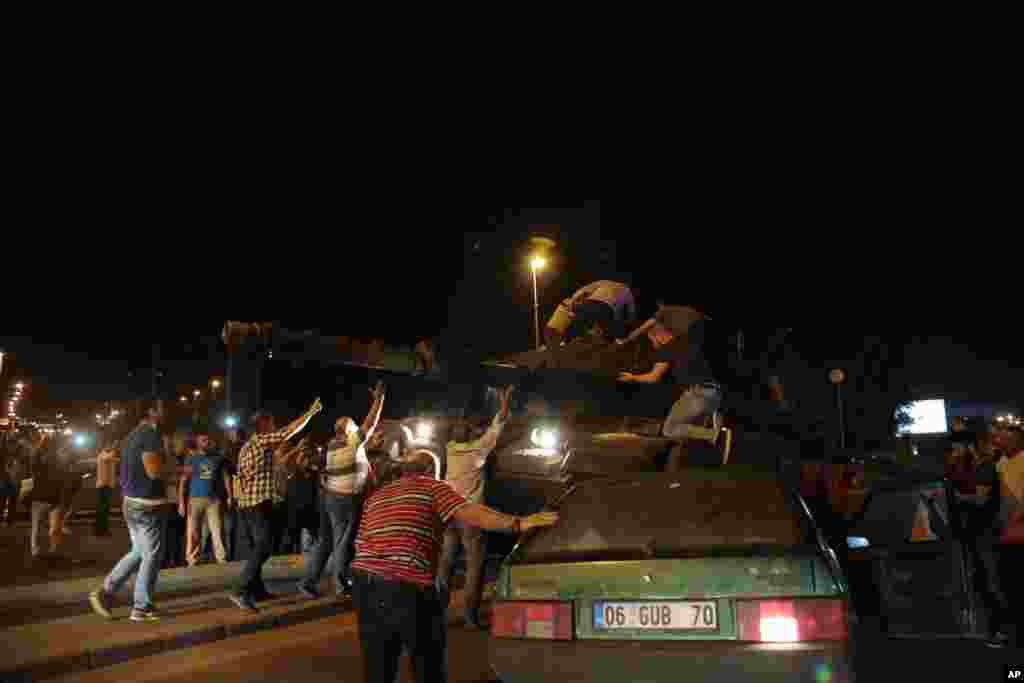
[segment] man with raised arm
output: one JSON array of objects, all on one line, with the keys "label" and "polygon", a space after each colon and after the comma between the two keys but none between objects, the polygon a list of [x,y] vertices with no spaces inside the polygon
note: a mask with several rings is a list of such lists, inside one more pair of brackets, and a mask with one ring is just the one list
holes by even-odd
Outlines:
[{"label": "man with raised arm", "polygon": [[274,491],[275,452],[279,452],[276,446],[298,434],[323,407],[318,398],[305,413],[280,430],[275,430],[273,415],[259,414],[256,419],[256,432],[240,450],[238,462],[239,490],[238,504],[239,512],[253,539],[253,548],[242,569],[237,591],[229,596],[232,602],[242,609],[256,611],[255,602],[273,597],[265,587],[261,575],[262,567],[273,551],[272,510]]},{"label": "man with raised arm", "polygon": [[[508,387],[499,391],[500,408],[486,432],[472,441],[468,425],[463,420],[454,424],[447,445],[447,467],[446,480],[453,490],[471,503],[483,503],[485,482],[482,475],[488,459],[496,446],[509,413],[509,402],[513,387]],[[448,604],[450,595],[449,584],[459,552],[460,546],[465,550],[466,573],[465,590],[465,616],[467,626],[482,629],[479,616],[479,609],[483,586],[482,578],[484,561],[486,556],[484,535],[478,526],[462,524],[456,520],[450,523],[445,531],[442,551],[438,569],[437,587],[443,601]]]},{"label": "man with raised arm", "polygon": [[324,458],[322,486],[320,498],[320,536],[318,542],[306,555],[306,573],[298,587],[300,593],[309,598],[319,598],[317,587],[329,559],[334,556],[333,575],[336,595],[341,596],[351,585],[349,574],[350,552],[369,471],[369,465],[365,445],[374,433],[379,422],[384,402],[385,390],[383,383],[379,382],[371,389],[372,405],[361,426],[357,426],[353,419],[346,416],[338,418],[335,425],[335,436],[328,444]]}]

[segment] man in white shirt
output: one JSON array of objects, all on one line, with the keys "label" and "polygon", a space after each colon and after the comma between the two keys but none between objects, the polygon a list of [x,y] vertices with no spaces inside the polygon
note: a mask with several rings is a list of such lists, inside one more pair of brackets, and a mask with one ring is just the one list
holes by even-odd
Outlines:
[{"label": "man in white shirt", "polygon": [[546,325],[544,333],[548,349],[556,349],[565,338],[570,326],[575,322],[578,328],[593,324],[598,324],[606,335],[617,337],[624,335],[624,326],[635,321],[636,309],[634,298],[630,289],[626,284],[609,280],[601,280],[589,284],[576,291],[573,295],[562,301]]},{"label": "man in white shirt", "polygon": [[[484,483],[482,471],[497,444],[509,413],[509,401],[514,387],[509,386],[498,392],[500,408],[485,433],[473,441],[466,422],[461,421],[453,425],[447,445],[447,464],[446,481],[456,492],[471,503],[482,504],[484,499]],[[465,602],[466,625],[472,627],[483,629],[479,619],[479,609],[482,593],[482,578],[485,555],[484,537],[479,527],[465,525],[453,520],[448,525],[444,533],[443,547],[438,565],[436,585],[444,603],[449,603],[449,585],[460,547],[464,548],[466,561]]]},{"label": "man in white shirt", "polygon": [[371,391],[374,402],[360,427],[349,417],[340,417],[335,424],[335,438],[329,442],[322,462],[316,464],[322,467],[323,476],[320,500],[320,539],[305,557],[306,575],[298,584],[299,593],[311,599],[320,597],[317,587],[329,559],[333,557],[333,571],[336,595],[341,596],[350,585],[349,568],[352,543],[358,524],[358,515],[369,472],[369,462],[365,450],[366,443],[372,436],[379,422],[383,407],[385,392],[383,383],[379,382]]}]

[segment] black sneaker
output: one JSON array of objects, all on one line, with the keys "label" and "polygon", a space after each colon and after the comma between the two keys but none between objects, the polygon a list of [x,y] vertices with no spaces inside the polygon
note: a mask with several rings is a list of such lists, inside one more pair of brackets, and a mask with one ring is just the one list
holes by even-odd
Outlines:
[{"label": "black sneaker", "polygon": [[229,600],[241,609],[254,612],[258,612],[258,609],[250,597],[246,595],[236,594],[233,593],[228,595]]},{"label": "black sneaker", "polygon": [[110,611],[110,596],[102,589],[89,593],[89,602],[94,612],[107,619],[112,619],[112,615]]},{"label": "black sneaker", "polygon": [[318,599],[321,597],[318,591],[315,590],[302,583],[298,584],[298,592],[305,597],[309,599]]}]

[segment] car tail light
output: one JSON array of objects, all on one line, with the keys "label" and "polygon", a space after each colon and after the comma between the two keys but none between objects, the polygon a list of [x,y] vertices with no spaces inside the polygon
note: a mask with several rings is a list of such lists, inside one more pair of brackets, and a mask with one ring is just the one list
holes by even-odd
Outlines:
[{"label": "car tail light", "polygon": [[541,602],[508,601],[493,603],[491,622],[491,634],[496,637],[571,640],[573,636],[573,602]]},{"label": "car tail light", "polygon": [[841,600],[825,599],[798,599],[794,600],[761,600],[737,601],[736,608],[738,638],[742,640],[766,642],[796,642],[846,639],[848,634],[845,603]]}]

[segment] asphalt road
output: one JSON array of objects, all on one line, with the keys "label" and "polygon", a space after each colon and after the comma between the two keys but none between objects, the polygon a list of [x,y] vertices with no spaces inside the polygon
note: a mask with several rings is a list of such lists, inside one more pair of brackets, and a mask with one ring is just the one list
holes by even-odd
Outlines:
[{"label": "asphalt road", "polygon": [[[224,681],[264,681],[278,683],[358,682],[362,680],[361,663],[354,613],[347,613],[329,619],[243,636],[61,679],[62,683],[111,683],[130,680],[134,683],[210,683]],[[969,680],[973,683],[1002,680],[1003,662],[1024,664],[1024,650],[992,650],[982,643],[956,640],[930,642],[881,639],[870,636],[861,643],[859,680],[863,682]],[[451,683],[495,683],[487,659],[487,634],[457,625],[450,628],[449,668]],[[413,681],[407,660],[403,660],[401,681]],[[679,680],[686,680],[681,671]]]},{"label": "asphalt road", "polygon": [[[232,681],[280,683],[362,682],[362,672],[355,614],[350,612],[339,616],[286,628],[280,628],[138,660],[109,668],[58,679],[62,683],[110,683],[128,681],[135,683],[218,683]],[[489,683],[495,681],[486,662],[486,632],[467,630],[460,625],[451,627],[449,657],[450,681]],[[401,682],[414,682],[407,658],[403,658]]]},{"label": "asphalt road", "polygon": [[[119,514],[111,519],[111,535],[107,537],[96,537],[93,533],[94,517],[82,515],[71,520],[70,527],[72,534],[64,538],[57,555],[40,558],[32,558],[30,552],[30,523],[23,519],[10,526],[0,526],[0,553],[4,559],[0,564],[0,586],[13,586],[81,578],[105,574],[129,549],[130,541],[126,526]],[[48,522],[42,530],[43,538],[48,532]],[[48,541],[44,541],[44,548],[48,547]]]}]

